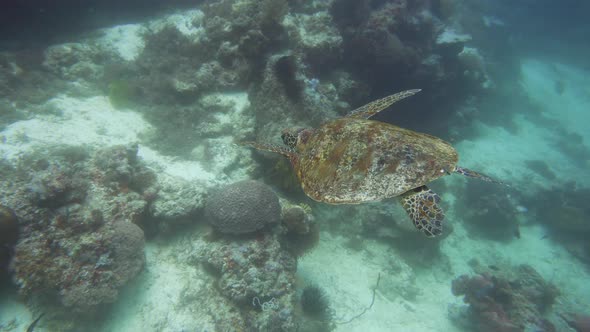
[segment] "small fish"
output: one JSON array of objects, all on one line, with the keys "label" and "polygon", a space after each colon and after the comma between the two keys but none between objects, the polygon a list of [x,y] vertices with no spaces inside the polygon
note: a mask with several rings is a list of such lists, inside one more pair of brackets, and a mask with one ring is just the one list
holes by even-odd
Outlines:
[{"label": "small fish", "polygon": [[499,271],[500,269],[498,266],[494,265],[488,265],[488,269],[489,267],[490,269],[495,271]]},{"label": "small fish", "polygon": [[518,205],[517,204],[516,209],[519,213],[524,213],[528,212],[528,208],[522,205]]},{"label": "small fish", "polygon": [[33,332],[35,327],[40,320],[45,314],[46,313],[41,313],[28,327],[26,331],[27,332]]}]

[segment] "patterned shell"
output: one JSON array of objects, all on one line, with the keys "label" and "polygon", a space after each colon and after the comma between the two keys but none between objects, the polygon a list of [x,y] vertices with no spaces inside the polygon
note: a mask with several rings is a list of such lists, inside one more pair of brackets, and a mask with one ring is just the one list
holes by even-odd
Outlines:
[{"label": "patterned shell", "polygon": [[331,121],[314,130],[297,144],[295,150],[297,157],[292,159],[293,165],[307,195],[315,200],[335,204],[374,201],[397,196],[411,189],[417,188],[453,171],[458,161],[458,154],[450,144],[434,136],[416,132],[378,121],[348,117]]}]

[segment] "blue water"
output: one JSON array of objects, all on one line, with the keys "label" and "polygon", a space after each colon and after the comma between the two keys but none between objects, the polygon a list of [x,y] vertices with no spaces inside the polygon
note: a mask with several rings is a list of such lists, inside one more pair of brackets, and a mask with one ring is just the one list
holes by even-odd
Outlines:
[{"label": "blue water", "polygon": [[[583,1],[463,1],[239,0],[119,2],[105,1],[47,3],[35,0],[2,4],[0,19],[0,331],[583,331],[590,315],[589,263],[590,135],[590,85],[589,4]],[[405,179],[416,187],[426,185],[440,197],[439,207],[445,215],[440,236],[428,237],[418,230],[391,189]],[[333,120],[379,98],[414,88],[422,91],[372,115],[365,132],[353,137],[346,130],[318,138]],[[422,153],[436,141],[423,134],[436,136],[454,147],[460,159],[455,166],[453,152]],[[453,174],[457,165],[505,183],[499,184]],[[432,203],[410,191],[401,198],[417,197],[418,227]],[[378,137],[377,120],[424,134],[399,133],[390,126]],[[437,173],[427,173],[444,155],[452,159]],[[407,137],[421,137],[422,147]]]}]

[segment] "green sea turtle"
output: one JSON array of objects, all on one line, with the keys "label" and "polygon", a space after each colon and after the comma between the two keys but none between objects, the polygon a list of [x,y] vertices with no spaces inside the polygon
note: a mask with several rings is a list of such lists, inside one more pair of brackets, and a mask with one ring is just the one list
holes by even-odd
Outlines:
[{"label": "green sea turtle", "polygon": [[305,193],[314,200],[334,204],[353,204],[384,199],[399,196],[403,206],[417,228],[429,236],[436,236],[442,234],[442,222],[445,214],[439,205],[440,197],[425,185],[430,182],[452,172],[491,182],[501,183],[481,173],[457,166],[458,153],[450,144],[436,137],[402,128],[386,123],[367,119],[398,101],[418,93],[419,89],[400,92],[372,102],[352,111],[344,117],[327,122],[316,129],[286,129],[281,136],[285,146],[256,142],[242,142],[241,144],[262,150],[280,153],[289,159]]}]

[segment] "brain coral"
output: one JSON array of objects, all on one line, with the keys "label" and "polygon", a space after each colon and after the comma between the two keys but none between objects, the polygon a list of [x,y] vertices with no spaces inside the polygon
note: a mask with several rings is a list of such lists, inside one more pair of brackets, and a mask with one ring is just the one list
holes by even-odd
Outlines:
[{"label": "brain coral", "polygon": [[239,234],[249,233],[260,229],[269,224],[278,223],[280,219],[281,209],[278,198],[271,188],[261,182],[250,180],[246,180],[231,184],[211,194],[206,203],[205,210],[209,223],[222,233]]}]

